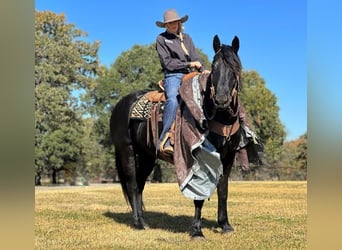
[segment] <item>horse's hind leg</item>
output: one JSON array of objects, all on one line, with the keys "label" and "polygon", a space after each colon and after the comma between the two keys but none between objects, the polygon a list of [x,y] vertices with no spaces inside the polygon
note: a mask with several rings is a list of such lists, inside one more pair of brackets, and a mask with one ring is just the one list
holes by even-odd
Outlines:
[{"label": "horse's hind leg", "polygon": [[143,214],[143,206],[144,208],[143,201],[143,196],[142,196],[146,181],[153,169],[155,161],[155,158],[146,156],[139,158],[139,164],[137,168],[137,174],[136,178],[138,187],[137,196],[137,203],[138,212],[137,210],[138,219],[141,225],[145,228],[149,228],[148,224],[145,222]]},{"label": "horse's hind leg", "polygon": [[139,191],[137,180],[136,163],[133,148],[130,144],[129,146],[125,147],[121,147],[120,150],[116,149],[116,155],[117,167],[120,180],[123,190],[125,196],[128,200],[132,209],[134,228],[139,229],[144,229],[144,225],[139,218],[141,217],[142,206]]}]

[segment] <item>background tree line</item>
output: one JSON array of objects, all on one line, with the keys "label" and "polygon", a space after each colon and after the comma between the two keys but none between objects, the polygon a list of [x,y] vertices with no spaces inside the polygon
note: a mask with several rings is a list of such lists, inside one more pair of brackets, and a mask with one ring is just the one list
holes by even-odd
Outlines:
[{"label": "background tree line", "polygon": [[[145,45],[135,45],[129,50],[122,53],[109,68],[100,64],[98,54],[100,43],[96,41],[91,43],[85,41],[86,33],[80,30],[73,24],[66,23],[66,16],[47,11],[41,12],[35,11],[35,127],[36,131],[35,140],[35,184],[42,184],[42,178],[48,178],[53,184],[57,184],[62,178],[64,183],[75,184],[79,182],[85,184],[91,181],[117,181],[115,166],[114,149],[111,143],[109,133],[109,118],[112,108],[120,98],[134,90],[141,89],[156,89],[158,81],[163,78],[159,61],[155,48],[155,44]],[[260,137],[265,149],[262,166],[251,165],[251,173],[243,175],[234,167],[231,179],[306,179],[307,164],[306,160],[307,138],[306,134],[294,141],[284,142],[286,135],[284,127],[279,118],[279,109],[276,96],[267,89],[265,82],[256,71],[244,71],[242,77],[243,86],[240,96],[253,127]],[[151,179],[159,181],[176,181],[173,166],[158,160]],[[198,51],[206,68],[210,69],[210,62],[207,56],[199,49]]]}]

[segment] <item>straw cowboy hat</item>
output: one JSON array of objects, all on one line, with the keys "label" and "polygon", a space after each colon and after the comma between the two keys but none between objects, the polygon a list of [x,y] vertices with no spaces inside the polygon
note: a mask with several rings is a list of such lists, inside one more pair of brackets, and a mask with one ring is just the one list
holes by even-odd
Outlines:
[{"label": "straw cowboy hat", "polygon": [[164,16],[164,22],[158,21],[156,21],[156,25],[159,27],[163,28],[168,23],[176,21],[181,21],[183,23],[187,21],[188,19],[188,15],[186,15],[181,18],[180,19],[176,11],[177,10],[171,9],[169,10],[165,11]]}]

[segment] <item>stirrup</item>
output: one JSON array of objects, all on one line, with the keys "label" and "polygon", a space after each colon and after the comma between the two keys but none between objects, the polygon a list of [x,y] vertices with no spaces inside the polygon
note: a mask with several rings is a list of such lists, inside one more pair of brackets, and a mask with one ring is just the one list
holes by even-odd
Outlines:
[{"label": "stirrup", "polygon": [[165,145],[167,141],[169,138],[170,133],[168,132],[167,132],[164,137],[162,141],[160,142],[159,149],[160,152],[168,154],[173,154],[174,151],[172,146],[170,145],[165,147]]},{"label": "stirrup", "polygon": [[170,155],[173,155],[174,151],[174,149],[171,145],[169,146],[168,146],[164,148],[163,149],[162,153]]}]

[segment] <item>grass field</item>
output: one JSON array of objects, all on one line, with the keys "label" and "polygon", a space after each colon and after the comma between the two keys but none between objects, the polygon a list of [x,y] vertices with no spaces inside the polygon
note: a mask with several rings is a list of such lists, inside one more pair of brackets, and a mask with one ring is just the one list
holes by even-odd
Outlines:
[{"label": "grass field", "polygon": [[176,249],[302,249],[306,249],[307,223],[307,182],[231,182],[230,187],[228,204],[231,223],[235,230],[233,234],[222,235],[219,231],[216,223],[217,209],[217,195],[213,195],[210,200],[205,202],[202,212],[203,221],[202,226],[206,241],[190,240],[189,231],[194,211],[193,201],[184,197],[179,190],[177,184],[146,184],[144,193],[145,209],[145,217],[150,226],[149,230],[137,231],[131,228],[132,219],[130,210],[123,197],[120,186],[116,184],[111,185],[65,188],[36,188],[35,195],[35,249],[42,249]]}]

